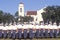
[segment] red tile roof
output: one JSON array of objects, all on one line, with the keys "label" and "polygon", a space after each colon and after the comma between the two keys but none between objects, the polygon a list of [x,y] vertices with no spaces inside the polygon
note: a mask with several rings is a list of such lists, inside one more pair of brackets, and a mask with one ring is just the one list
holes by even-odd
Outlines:
[{"label": "red tile roof", "polygon": [[27,11],[27,15],[37,15],[37,11]]}]

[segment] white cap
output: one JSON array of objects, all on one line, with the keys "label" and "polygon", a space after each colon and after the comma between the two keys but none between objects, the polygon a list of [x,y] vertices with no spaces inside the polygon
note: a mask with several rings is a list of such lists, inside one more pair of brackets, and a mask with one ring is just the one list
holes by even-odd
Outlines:
[{"label": "white cap", "polygon": [[46,25],[42,27],[44,27],[44,29],[49,29],[49,27],[50,26]]},{"label": "white cap", "polygon": [[40,27],[41,26],[37,25],[33,27],[35,27],[35,29],[40,29]]},{"label": "white cap", "polygon": [[12,25],[11,24],[8,28],[8,30],[16,30],[18,28],[16,26]]},{"label": "white cap", "polygon": [[2,31],[3,30],[9,30],[7,28],[9,27],[3,27]]},{"label": "white cap", "polygon": [[34,25],[28,25],[30,26],[27,28],[32,29],[34,28]]},{"label": "white cap", "polygon": [[4,26],[0,26],[0,30],[2,30]]},{"label": "white cap", "polygon": [[25,29],[28,29],[29,27],[28,23],[27,25],[25,25],[21,28]]},{"label": "white cap", "polygon": [[17,25],[18,30],[19,29],[22,29],[23,26],[19,24],[20,25]]}]

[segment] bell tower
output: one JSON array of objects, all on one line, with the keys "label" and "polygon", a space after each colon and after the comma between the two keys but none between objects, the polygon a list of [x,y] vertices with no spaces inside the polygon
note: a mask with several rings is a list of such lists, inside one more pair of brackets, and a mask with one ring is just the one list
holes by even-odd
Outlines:
[{"label": "bell tower", "polygon": [[20,16],[24,17],[24,5],[21,1],[19,4],[18,10],[18,14],[19,18],[18,20],[20,20]]}]

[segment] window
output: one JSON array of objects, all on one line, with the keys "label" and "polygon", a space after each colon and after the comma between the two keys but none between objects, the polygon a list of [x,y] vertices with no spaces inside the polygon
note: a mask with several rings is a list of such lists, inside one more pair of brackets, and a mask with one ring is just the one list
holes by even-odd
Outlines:
[{"label": "window", "polygon": [[22,8],[20,8],[20,12],[22,12]]},{"label": "window", "polygon": [[37,22],[37,17],[36,20]]}]

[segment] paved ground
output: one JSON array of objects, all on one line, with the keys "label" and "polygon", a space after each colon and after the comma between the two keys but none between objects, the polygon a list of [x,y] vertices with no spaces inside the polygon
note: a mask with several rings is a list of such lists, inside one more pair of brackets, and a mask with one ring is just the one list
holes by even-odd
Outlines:
[{"label": "paved ground", "polygon": [[[32,39],[33,40],[60,40],[60,38],[49,38],[37,39],[33,38],[35,39]],[[10,39],[6,38],[8,39],[0,39],[1,40],[12,40],[14,39]],[[14,40],[18,40],[20,39],[16,39]],[[24,39],[22,39],[20,40],[26,40]],[[31,40],[30,39],[26,39],[27,40]]]}]

